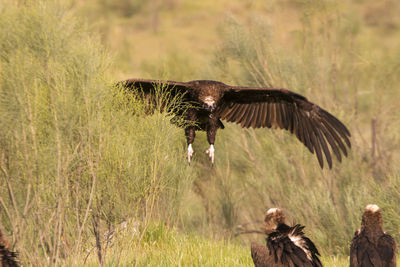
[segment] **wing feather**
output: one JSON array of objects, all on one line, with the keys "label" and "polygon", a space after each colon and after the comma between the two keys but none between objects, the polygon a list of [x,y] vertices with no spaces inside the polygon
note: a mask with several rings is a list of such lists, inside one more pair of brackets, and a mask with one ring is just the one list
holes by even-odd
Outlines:
[{"label": "wing feather", "polygon": [[259,118],[261,114],[260,113],[260,104],[258,103],[257,102],[254,106],[254,113],[253,117],[251,121],[251,125],[249,125],[253,128],[259,128],[261,126],[260,122],[258,118]]},{"label": "wing feather", "polygon": [[323,161],[323,157],[322,155],[320,143],[318,141],[315,133],[313,129],[314,129],[315,126],[312,121],[308,120],[303,120],[304,124],[307,125],[307,131],[305,134],[310,137],[311,144],[312,144],[316,153],[318,161],[321,167],[322,169],[324,164]]},{"label": "wing feather", "polygon": [[286,108],[286,114],[288,125],[288,126],[287,130],[291,133],[293,134],[293,105],[287,105]]},{"label": "wing feather", "polygon": [[[177,96],[180,96],[179,103],[187,102],[186,103],[192,102],[190,95],[192,89],[189,83],[182,82],[157,80],[145,79],[128,79],[117,83],[116,86],[124,88],[128,92],[133,92],[145,100],[146,106],[145,105],[146,112],[152,113],[156,104],[159,104],[162,111],[167,105],[169,113],[170,112],[181,115],[181,109],[176,107],[180,106],[175,103],[174,102]],[[161,94],[156,93],[161,91]]]},{"label": "wing feather", "polygon": [[307,133],[307,124],[303,123],[301,123],[302,119],[302,114],[299,112],[297,112],[294,114],[296,118],[297,128],[297,137],[303,144],[307,144],[306,140],[307,136],[309,139],[309,135]]},{"label": "wing feather", "polygon": [[260,121],[261,127],[266,127],[266,122],[265,124],[266,120],[268,111],[268,103],[261,103],[262,109],[262,116],[260,117]]},{"label": "wing feather", "polygon": [[281,110],[284,126],[285,130],[289,130],[289,120],[290,120],[288,116],[288,109],[289,109],[291,105],[290,104],[288,105],[281,104]]},{"label": "wing feather", "polygon": [[266,126],[269,128],[273,127],[272,126],[271,122],[273,117],[272,116],[272,107],[273,103],[267,103],[268,107],[267,108],[267,118],[265,122]]},{"label": "wing feather", "polygon": [[230,109],[228,111],[226,115],[225,116],[227,121],[232,121],[235,116],[237,113],[237,111],[240,107],[240,105],[236,105],[234,106]]},{"label": "wing feather", "polygon": [[[339,131],[340,128],[340,131],[338,132],[342,133],[342,137],[345,139],[348,139],[345,137],[350,137],[351,135],[349,131],[341,121],[340,121],[335,117],[328,112],[322,109],[321,108],[321,113],[325,115],[332,123],[332,124],[336,126]],[[351,145],[349,144],[348,144],[349,146]]]},{"label": "wing feather", "polygon": [[331,167],[332,169],[332,160],[330,152],[325,139],[321,133],[319,128],[315,127],[314,128],[314,132],[316,135],[322,148],[328,163],[330,169]]},{"label": "wing feather", "polygon": [[332,150],[339,162],[342,160],[341,155],[334,138],[329,131],[327,131],[325,126],[324,125],[320,125],[323,126],[320,128],[322,131],[324,135],[329,143]]},{"label": "wing feather", "polygon": [[248,128],[249,128],[252,122],[252,120],[255,114],[255,105],[249,105],[249,114],[246,119],[246,122],[245,127]]},{"label": "wing feather", "polygon": [[259,125],[258,128],[261,127],[262,127],[263,121],[264,107],[264,103],[260,103],[258,104],[259,106],[259,112],[257,120],[257,124]]},{"label": "wing feather", "polygon": [[234,113],[233,116],[227,121],[236,121],[239,117],[243,115],[243,113],[244,105],[236,105],[235,111],[235,115]]},{"label": "wing feather", "polygon": [[247,128],[247,123],[250,119],[251,114],[252,116],[251,109],[251,105],[246,105],[246,110],[244,115],[241,121],[241,127],[243,127]]},{"label": "wing feather", "polygon": [[280,103],[279,106],[279,112],[280,116],[279,116],[281,124],[281,128],[287,130],[287,126],[285,111],[285,105],[282,103]]},{"label": "wing feather", "polygon": [[[267,245],[269,253],[274,261],[270,266],[282,266],[322,267],[322,265],[318,257],[318,252],[314,245],[304,234],[301,230],[303,227],[299,225],[295,225],[289,232],[277,232],[267,237]],[[296,243],[293,242],[288,234],[293,231],[291,230],[299,232],[293,235],[306,245],[303,248]],[[310,257],[308,257],[304,249],[308,250],[310,253]]]},{"label": "wing feather", "polygon": [[322,121],[323,124],[327,129],[331,135],[332,135],[339,146],[339,147],[345,156],[347,156],[347,150],[341,139],[336,132],[332,127],[327,121]]},{"label": "wing feather", "polygon": [[191,89],[188,83],[184,82],[179,82],[166,80],[166,81],[161,80],[143,79],[130,79],[122,81],[121,81],[117,83],[117,85],[122,86],[126,88],[133,89],[133,88],[142,89],[144,93],[148,93],[153,90],[155,86],[160,85],[166,87],[170,90],[174,88],[178,89],[182,93],[188,91],[186,90],[191,90]]},{"label": "wing feather", "polygon": [[241,123],[242,122],[244,118],[247,113],[246,114],[247,110],[247,104],[242,104],[240,105],[241,107],[239,111],[240,112],[235,120],[236,121],[239,123]]},{"label": "wing feather", "polygon": [[[304,122],[303,127],[304,125],[303,136],[306,141],[303,142],[309,145],[309,147],[310,151],[314,152],[317,148],[315,144],[316,142],[314,138],[313,129],[311,125],[311,121],[307,120],[303,120]],[[304,116],[303,112],[299,112],[299,116]]]},{"label": "wing feather", "polygon": [[[301,137],[303,133],[303,129],[299,129],[299,124],[300,126],[299,120],[300,122],[299,115],[297,112],[295,112],[292,114],[293,118],[293,134],[301,141],[302,141],[302,137]],[[301,134],[300,132],[301,130]]]},{"label": "wing feather", "polygon": [[[347,151],[346,147],[351,148],[350,138],[351,136],[349,131],[344,124],[328,112],[310,102],[303,96],[285,89],[254,88],[248,87],[232,87],[226,90],[221,100],[222,103],[228,103],[231,105],[226,105],[222,104],[223,109],[219,113],[222,119],[237,123],[246,128],[250,127],[255,128],[263,127],[284,129],[295,135],[308,149],[311,153],[315,153],[321,168],[323,168],[325,158],[328,164],[329,168],[332,168],[332,157],[331,152],[335,154],[336,158],[341,162],[341,152],[347,157]],[[236,115],[230,116],[225,109],[232,109]],[[236,108],[245,104],[246,108]]]}]

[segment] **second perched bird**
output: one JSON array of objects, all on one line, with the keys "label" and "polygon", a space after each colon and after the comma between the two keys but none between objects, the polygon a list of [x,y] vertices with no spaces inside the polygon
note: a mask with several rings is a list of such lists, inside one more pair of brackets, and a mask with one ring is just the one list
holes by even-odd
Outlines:
[{"label": "second perched bird", "polygon": [[351,244],[350,255],[350,267],[396,267],[396,245],[394,239],[388,234],[383,231],[382,226],[382,222],[383,222],[381,210],[377,205],[370,204],[366,206],[365,210],[362,216],[362,221],[361,228],[357,230]]}]

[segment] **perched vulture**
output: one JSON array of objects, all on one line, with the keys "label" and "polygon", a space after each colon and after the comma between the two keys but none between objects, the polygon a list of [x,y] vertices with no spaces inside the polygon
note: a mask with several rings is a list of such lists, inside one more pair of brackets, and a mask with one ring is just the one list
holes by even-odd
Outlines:
[{"label": "perched vulture", "polygon": [[16,267],[20,266],[17,260],[16,253],[9,250],[9,246],[7,241],[4,238],[2,234],[2,232],[0,229],[0,267]]},{"label": "perched vulture", "polygon": [[255,242],[251,243],[251,256],[256,267],[281,267],[285,266],[300,267],[320,267],[322,264],[318,257],[319,253],[313,242],[305,236],[303,231],[304,227],[298,224],[292,227],[287,225],[285,221],[285,215],[281,209],[273,208],[268,210],[264,220],[264,230],[267,235],[267,247],[261,245]]},{"label": "perched vulture", "polygon": [[382,214],[380,208],[376,205],[370,205],[372,204],[366,206],[365,210],[362,217],[361,229],[357,230],[351,244],[350,253],[350,267],[396,267],[396,245],[394,239],[388,234],[383,231],[382,224]]},{"label": "perched vulture", "polygon": [[206,131],[210,147],[206,152],[209,156],[212,163],[214,163],[214,145],[217,130],[225,128],[221,121],[235,122],[245,128],[258,128],[263,127],[284,129],[295,135],[312,153],[316,153],[321,169],[324,164],[323,157],[324,153],[330,169],[332,165],[331,151],[341,163],[342,153],[347,156],[346,144],[350,148],[350,132],[342,122],[323,109],[309,101],[303,96],[285,89],[248,87],[230,86],[218,81],[206,80],[199,80],[184,82],[138,79],[130,79],[117,83],[126,88],[141,92],[146,99],[154,97],[157,85],[165,89],[171,98],[181,94],[183,102],[193,104],[183,114],[186,119],[195,123],[184,128],[188,146],[187,157],[189,164],[194,151],[192,147],[196,130]]},{"label": "perched vulture", "polygon": [[286,266],[297,267],[320,267],[322,264],[318,257],[320,255],[316,247],[312,241],[304,235],[303,231],[304,227],[298,224],[292,227],[288,226],[285,222],[285,216],[282,210],[277,208],[268,209],[264,222],[264,232],[268,235],[266,239],[267,247],[261,245],[255,242],[251,243],[251,253],[255,267],[282,267]]}]

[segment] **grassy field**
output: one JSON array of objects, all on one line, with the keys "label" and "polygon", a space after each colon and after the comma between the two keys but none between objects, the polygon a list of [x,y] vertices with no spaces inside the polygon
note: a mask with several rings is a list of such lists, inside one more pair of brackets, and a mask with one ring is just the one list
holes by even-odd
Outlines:
[{"label": "grassy field", "polygon": [[[267,207],[282,207],[286,212],[290,222],[306,225],[305,231],[317,245],[326,266],[347,266],[350,241],[361,220],[362,209],[369,203],[377,203],[383,209],[385,229],[400,241],[400,115],[397,101],[400,97],[400,4],[394,0],[374,1],[302,0],[264,1],[259,0],[229,1],[152,0],[146,1],[77,0],[61,3],[54,1],[0,1],[0,224],[25,266],[116,266],[162,266],[179,265],[214,266],[251,265],[250,241],[264,242],[262,236],[250,235],[234,236],[239,225],[261,219]],[[226,129],[218,132],[216,143],[216,165],[212,168],[204,151],[208,146],[204,133],[197,133],[193,163],[190,167],[185,162],[186,143],[183,131],[170,123],[171,115],[164,113],[145,117],[139,100],[125,95],[111,85],[116,81],[130,77],[159,78],[176,80],[215,79],[229,84],[284,87],[299,93],[328,110],[346,124],[352,133],[352,149],[342,163],[335,161],[332,170],[319,168],[317,159],[291,135],[282,131],[243,129],[236,125],[226,124]]]}]

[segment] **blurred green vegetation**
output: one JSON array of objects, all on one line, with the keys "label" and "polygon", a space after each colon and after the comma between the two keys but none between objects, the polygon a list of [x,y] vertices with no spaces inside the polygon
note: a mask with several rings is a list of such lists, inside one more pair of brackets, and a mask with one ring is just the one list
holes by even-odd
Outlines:
[{"label": "blurred green vegetation", "polygon": [[[222,1],[158,0],[147,1],[129,0],[115,2],[106,0],[72,1],[62,4],[56,1],[2,1],[0,7],[0,223],[26,266],[68,265],[199,265],[250,265],[250,241],[264,242],[263,237],[251,235],[235,237],[236,226],[261,219],[266,209],[275,206],[283,208],[291,222],[306,225],[305,232],[315,241],[327,266],[346,266],[350,242],[353,234],[360,224],[362,211],[366,204],[376,203],[383,209],[384,228],[400,241],[400,117],[397,100],[400,96],[400,5],[397,1],[347,0]],[[216,144],[216,165],[212,168],[204,151],[208,147],[204,133],[198,133],[194,147],[196,153],[191,167],[185,161],[186,144],[183,130],[170,123],[171,115],[167,113],[144,116],[141,102],[122,93],[111,85],[116,81],[133,77],[173,79],[177,80],[216,79],[229,84],[284,87],[302,94],[342,120],[352,132],[352,148],[347,159],[335,163],[332,170],[320,170],[316,159],[292,136],[282,131],[242,129],[238,125],[226,124],[226,129],[218,132]]]}]

